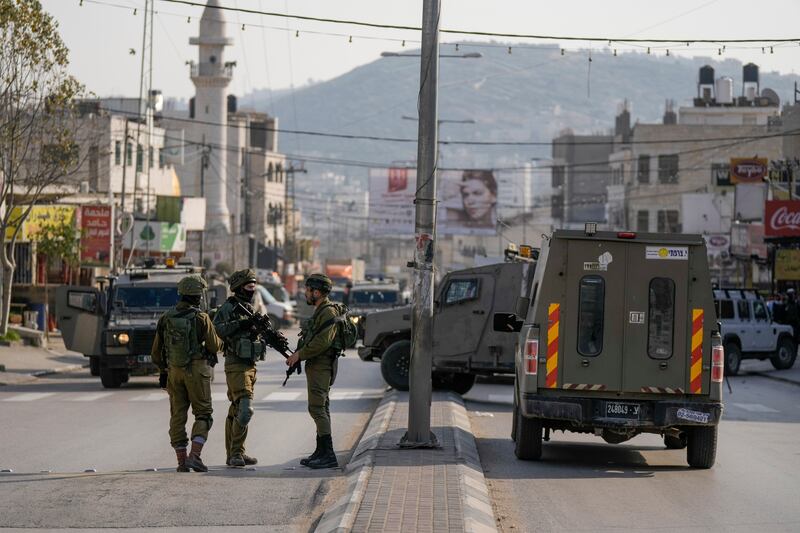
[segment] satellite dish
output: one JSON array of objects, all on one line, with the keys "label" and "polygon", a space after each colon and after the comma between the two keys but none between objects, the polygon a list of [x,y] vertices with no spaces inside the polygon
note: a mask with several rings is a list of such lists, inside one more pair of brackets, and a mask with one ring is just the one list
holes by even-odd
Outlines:
[{"label": "satellite dish", "polygon": [[768,99],[771,105],[778,106],[780,105],[780,99],[777,93],[773,90],[769,88],[764,88],[761,92],[761,97]]}]

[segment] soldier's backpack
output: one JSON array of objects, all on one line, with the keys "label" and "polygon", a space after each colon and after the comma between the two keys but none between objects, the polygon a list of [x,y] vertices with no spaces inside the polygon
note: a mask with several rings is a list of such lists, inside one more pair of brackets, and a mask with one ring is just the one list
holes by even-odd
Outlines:
[{"label": "soldier's backpack", "polygon": [[354,347],[358,338],[358,328],[356,323],[349,313],[349,308],[345,304],[337,302],[331,302],[328,306],[333,308],[336,312],[336,316],[320,326],[319,331],[325,330],[333,322],[337,329],[336,336],[333,344],[334,348],[338,350],[340,355],[344,355],[343,350]]},{"label": "soldier's backpack", "polygon": [[164,351],[166,359],[171,366],[187,367],[191,364],[191,360],[202,353],[196,326],[197,308],[190,308],[185,310],[178,311],[173,309],[167,312],[164,322]]}]

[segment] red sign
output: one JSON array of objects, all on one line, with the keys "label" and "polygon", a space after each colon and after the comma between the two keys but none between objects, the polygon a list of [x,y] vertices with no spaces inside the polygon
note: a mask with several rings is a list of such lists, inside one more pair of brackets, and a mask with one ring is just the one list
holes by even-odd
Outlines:
[{"label": "red sign", "polygon": [[779,201],[767,201],[765,211],[765,236],[770,237],[791,237],[800,236],[800,201]]},{"label": "red sign", "polygon": [[81,263],[85,266],[108,266],[110,257],[111,239],[111,208],[107,206],[81,206]]},{"label": "red sign", "polygon": [[730,179],[732,184],[741,183],[761,183],[764,178],[768,175],[768,160],[765,158],[732,158],[730,162]]},{"label": "red sign", "polygon": [[407,189],[408,185],[408,168],[389,168],[388,181],[388,192],[391,193],[403,191]]}]

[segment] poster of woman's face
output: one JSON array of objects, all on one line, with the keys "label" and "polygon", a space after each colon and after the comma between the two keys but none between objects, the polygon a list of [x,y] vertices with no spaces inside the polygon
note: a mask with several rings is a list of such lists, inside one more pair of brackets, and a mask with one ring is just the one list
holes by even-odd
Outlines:
[{"label": "poster of woman's face", "polygon": [[496,233],[496,226],[497,182],[490,170],[467,170],[460,174],[452,173],[444,173],[441,177],[442,188],[440,216],[440,229],[446,234],[471,234],[490,235]]}]

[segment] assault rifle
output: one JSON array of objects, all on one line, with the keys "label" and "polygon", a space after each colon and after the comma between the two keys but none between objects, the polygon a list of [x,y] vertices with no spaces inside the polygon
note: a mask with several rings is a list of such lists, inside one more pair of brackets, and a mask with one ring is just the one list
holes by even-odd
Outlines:
[{"label": "assault rifle", "polygon": [[[277,351],[287,360],[290,355],[290,350],[287,338],[281,333],[273,328],[268,317],[260,313],[251,311],[239,302],[236,302],[236,310],[250,319],[254,327],[261,336],[265,343]],[[282,386],[285,386],[291,374],[295,372],[299,375],[302,370],[299,362],[287,369],[285,378]]]}]

